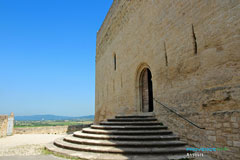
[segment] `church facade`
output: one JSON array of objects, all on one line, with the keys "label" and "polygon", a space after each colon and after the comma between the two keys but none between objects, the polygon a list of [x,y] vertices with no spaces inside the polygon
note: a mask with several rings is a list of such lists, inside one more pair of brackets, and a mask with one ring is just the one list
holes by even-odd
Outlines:
[{"label": "church facade", "polygon": [[[114,0],[112,5],[100,29],[97,34],[96,59],[95,124],[117,115],[124,115],[138,113],[154,113],[158,119],[191,145],[199,148],[206,147],[226,148],[228,150],[206,153],[218,159],[240,159],[240,37],[240,1],[236,0],[231,1],[225,0],[210,1],[201,0],[197,1],[183,0],[179,1],[167,0]],[[172,113],[169,109],[171,109],[178,114]]]}]

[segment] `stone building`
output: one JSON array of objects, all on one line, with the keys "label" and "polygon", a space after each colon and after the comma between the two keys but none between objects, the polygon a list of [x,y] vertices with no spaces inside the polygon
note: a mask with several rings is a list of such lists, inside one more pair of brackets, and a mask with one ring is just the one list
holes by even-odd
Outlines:
[{"label": "stone building", "polygon": [[[95,124],[114,116],[146,112],[153,112],[157,118],[191,145],[197,147],[210,147],[227,148],[227,151],[210,152],[206,153],[218,159],[240,159],[240,37],[240,0],[201,0],[195,1],[187,0],[115,0],[112,5],[97,35],[96,58]],[[160,102],[200,127],[195,126],[163,107]]]},{"label": "stone building", "polygon": [[7,131],[8,117],[7,115],[0,115],[0,137],[5,137],[7,135]]},{"label": "stone building", "polygon": [[12,112],[10,116],[6,115],[0,115],[0,137],[4,137],[10,135],[12,135],[14,131],[14,115]]}]

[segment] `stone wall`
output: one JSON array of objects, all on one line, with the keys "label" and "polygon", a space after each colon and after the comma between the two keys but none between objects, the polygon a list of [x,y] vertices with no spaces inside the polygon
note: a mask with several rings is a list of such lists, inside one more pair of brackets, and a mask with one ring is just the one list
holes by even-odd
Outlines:
[{"label": "stone wall", "polygon": [[225,147],[229,150],[225,151],[211,152],[211,156],[217,159],[223,160],[228,159],[239,159],[240,157],[239,151],[240,145],[240,137],[239,133],[240,129],[239,130],[240,122],[240,110],[225,111],[221,111],[211,112],[203,114],[181,114],[185,117],[195,122],[200,126],[206,128],[205,130],[196,128],[174,114],[162,108],[158,110],[157,115],[162,122],[166,125],[168,125],[169,129],[176,133],[180,136],[182,140],[188,142],[189,145],[200,148],[202,147],[211,148],[223,148]]},{"label": "stone wall", "polygon": [[81,129],[90,126],[88,125],[72,125],[70,126],[54,126],[38,127],[27,127],[19,128],[15,128],[15,134],[63,134],[67,133],[70,134],[76,131],[82,130]]},{"label": "stone wall", "polygon": [[10,115],[9,117],[8,115],[8,124],[7,133],[8,131],[7,135],[9,136],[14,134],[14,114],[13,111]]},{"label": "stone wall", "polygon": [[6,115],[0,115],[0,137],[4,137],[7,136],[7,130],[8,120],[8,116]]},{"label": "stone wall", "polygon": [[[139,78],[142,71],[147,68],[151,71],[152,75],[153,89],[153,96],[158,100],[167,105],[194,122],[199,125],[206,128],[206,130],[201,130],[194,127],[165,110],[158,104],[154,102],[154,111],[159,119],[172,130],[188,141],[188,143],[197,147],[205,147],[210,146],[219,147],[223,146],[229,148],[229,151],[209,153],[214,157],[221,159],[240,159],[240,141],[239,132],[240,120],[239,116],[240,106],[240,29],[240,1],[236,0],[203,0],[195,1],[183,0],[179,1],[171,0],[151,0],[147,1],[139,0],[115,0],[97,36],[96,55],[96,73],[95,124],[101,121],[119,114],[127,114],[136,112],[140,112],[141,102],[139,91]],[[116,55],[116,71],[114,68],[114,55]]]}]

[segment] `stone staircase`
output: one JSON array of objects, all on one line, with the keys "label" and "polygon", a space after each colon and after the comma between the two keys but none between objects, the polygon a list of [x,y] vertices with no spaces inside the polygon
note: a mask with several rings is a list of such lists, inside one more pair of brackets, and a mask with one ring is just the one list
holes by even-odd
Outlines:
[{"label": "stone staircase", "polygon": [[89,128],[85,128],[81,131],[76,132],[72,135],[63,138],[57,139],[52,143],[47,145],[45,148],[53,152],[64,155],[68,157],[77,157],[81,159],[89,159],[96,160],[94,159],[109,160],[125,160],[129,159],[136,160],[151,160],[180,159],[186,157],[187,152],[185,147],[186,143],[179,140],[179,137],[175,135],[165,126],[162,123],[158,122],[154,115],[145,114],[139,115],[117,116],[113,119],[109,119],[104,122],[102,122],[98,125],[93,125]]}]

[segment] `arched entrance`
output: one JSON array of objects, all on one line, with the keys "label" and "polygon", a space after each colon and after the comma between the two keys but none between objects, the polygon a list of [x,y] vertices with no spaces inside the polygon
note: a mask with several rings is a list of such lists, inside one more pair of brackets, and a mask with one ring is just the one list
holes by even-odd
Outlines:
[{"label": "arched entrance", "polygon": [[146,68],[142,70],[140,77],[140,88],[139,86],[140,92],[140,99],[141,109],[139,109],[143,112],[153,112],[153,97],[152,80],[152,76],[151,71],[147,68]]}]

